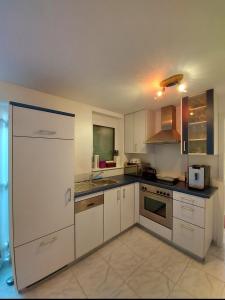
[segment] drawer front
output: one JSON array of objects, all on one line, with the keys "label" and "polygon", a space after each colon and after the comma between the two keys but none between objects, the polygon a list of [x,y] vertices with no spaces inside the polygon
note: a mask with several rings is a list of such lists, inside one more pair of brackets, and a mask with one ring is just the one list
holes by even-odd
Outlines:
[{"label": "drawer front", "polygon": [[180,219],[190,223],[194,225],[201,226],[199,227],[205,228],[205,209],[203,208],[188,204],[184,202],[173,200],[173,216]]},{"label": "drawer front", "polygon": [[74,139],[74,117],[71,117],[58,114],[41,111],[36,110],[32,109],[17,107],[13,107],[13,136],[20,136],[48,138],[73,139]]},{"label": "drawer front", "polygon": [[173,199],[180,201],[197,206],[205,208],[205,203],[207,200],[207,199],[191,195],[174,191],[173,194]]},{"label": "drawer front", "polygon": [[204,229],[203,229],[199,227],[183,221],[175,218],[173,218],[173,242],[179,246],[202,258],[204,257]]},{"label": "drawer front", "polygon": [[56,271],[66,265],[74,261],[74,226],[72,226],[67,228],[32,242],[18,247],[14,249],[15,253],[15,262],[16,276],[17,286],[19,290],[23,289],[28,286],[38,281]]},{"label": "drawer front", "polygon": [[104,195],[99,195],[77,202],[75,202],[75,214],[76,214],[83,211],[87,210],[100,205],[104,204]]}]

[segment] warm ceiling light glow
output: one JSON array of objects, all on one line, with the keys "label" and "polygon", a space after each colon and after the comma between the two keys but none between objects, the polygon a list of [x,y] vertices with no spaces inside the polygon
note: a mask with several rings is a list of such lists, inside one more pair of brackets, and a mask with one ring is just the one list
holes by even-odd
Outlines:
[{"label": "warm ceiling light glow", "polygon": [[186,85],[184,84],[179,84],[178,87],[178,91],[182,93],[185,92],[186,92]]},{"label": "warm ceiling light glow", "polygon": [[158,91],[157,94],[158,97],[160,97],[164,94],[163,93],[162,91]]},{"label": "warm ceiling light glow", "polygon": [[193,116],[194,114],[194,112],[190,112],[190,115]]}]

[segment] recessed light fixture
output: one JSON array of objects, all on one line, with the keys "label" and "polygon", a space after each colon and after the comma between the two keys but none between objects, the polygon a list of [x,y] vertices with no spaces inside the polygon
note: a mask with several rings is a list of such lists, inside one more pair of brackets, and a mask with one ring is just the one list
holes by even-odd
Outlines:
[{"label": "recessed light fixture", "polygon": [[178,85],[178,91],[182,93],[185,93],[186,91],[186,85],[183,83],[180,82],[183,80],[183,74],[176,74],[160,82],[160,84],[161,90],[157,91],[155,99],[157,99],[157,97],[161,97],[165,91],[166,88],[176,85]]}]

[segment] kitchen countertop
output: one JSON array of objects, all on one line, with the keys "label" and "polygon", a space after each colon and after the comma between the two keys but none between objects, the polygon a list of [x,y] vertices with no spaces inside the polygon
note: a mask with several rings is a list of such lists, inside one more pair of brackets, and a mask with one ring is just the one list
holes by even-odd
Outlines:
[{"label": "kitchen countertop", "polygon": [[75,198],[88,195],[95,193],[100,192],[125,185],[132,183],[138,182],[141,183],[149,184],[163,188],[164,188],[175,191],[192,195],[204,198],[210,198],[217,189],[216,187],[211,187],[207,188],[204,190],[199,190],[191,189],[187,187],[184,182],[180,181],[175,185],[171,186],[170,186],[166,184],[148,180],[141,178],[137,176],[123,175],[119,175],[117,176],[107,177],[107,179],[112,179],[117,181],[117,183],[110,184],[108,185],[91,188],[90,190],[86,190],[82,192],[75,192],[74,197]]}]

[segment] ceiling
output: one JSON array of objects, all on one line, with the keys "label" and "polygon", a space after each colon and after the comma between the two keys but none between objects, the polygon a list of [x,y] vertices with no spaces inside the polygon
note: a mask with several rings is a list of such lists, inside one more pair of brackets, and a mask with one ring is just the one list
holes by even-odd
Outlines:
[{"label": "ceiling", "polygon": [[18,84],[30,88],[119,112],[128,112],[147,107],[155,109],[167,104],[178,103],[180,96],[175,87],[169,88],[163,98],[158,100],[153,99],[161,80],[176,73],[183,73],[189,94],[197,93],[209,88],[216,88],[220,93],[225,95],[225,0],[37,0],[0,0],[0,79]]}]

